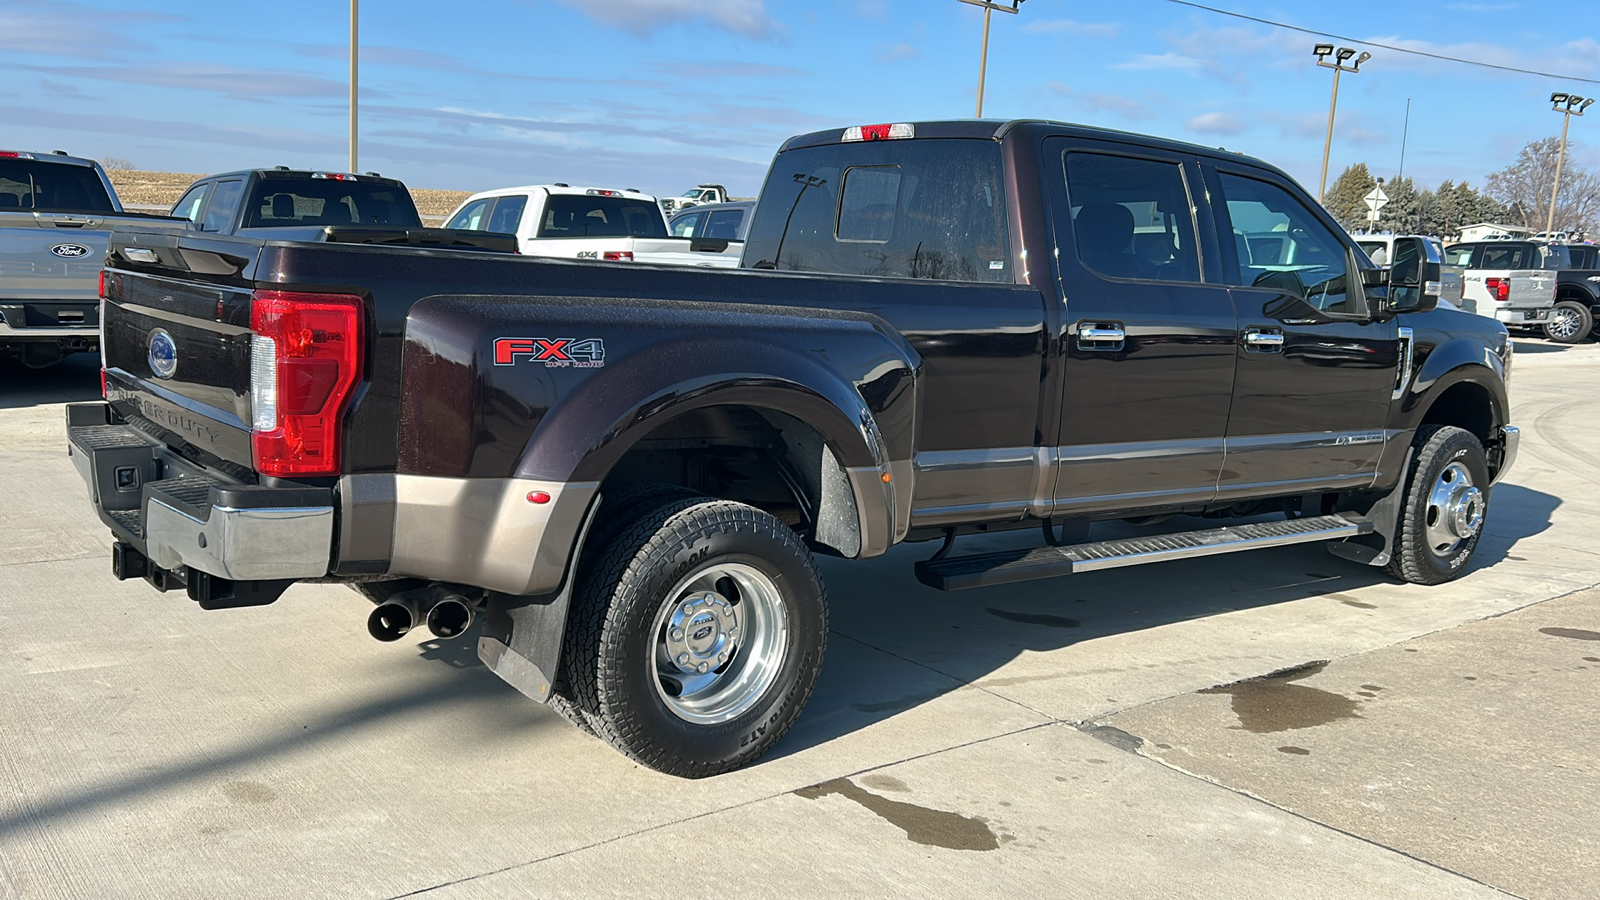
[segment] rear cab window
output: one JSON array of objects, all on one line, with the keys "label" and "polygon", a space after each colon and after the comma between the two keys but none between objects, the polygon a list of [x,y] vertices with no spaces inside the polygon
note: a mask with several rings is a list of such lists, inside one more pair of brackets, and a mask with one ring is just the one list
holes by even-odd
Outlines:
[{"label": "rear cab window", "polygon": [[287,227],[298,226],[379,225],[421,228],[421,220],[407,191],[397,184],[375,181],[341,180],[306,177],[268,177],[257,180],[247,203],[243,227]]},{"label": "rear cab window", "polygon": [[642,237],[663,238],[668,236],[664,219],[659,207],[653,202],[633,198],[569,194],[553,194],[548,197],[537,238]]},{"label": "rear cab window", "polygon": [[16,158],[0,159],[0,211],[16,210],[97,213],[113,213],[115,209],[108,191],[92,166]]},{"label": "rear cab window", "polygon": [[920,139],[803,147],[781,153],[774,162],[746,237],[745,264],[755,268],[905,278],[1002,283],[1013,282],[999,143],[990,140]]},{"label": "rear cab window", "polygon": [[701,213],[693,213],[674,218],[670,227],[670,233],[672,237],[693,237],[696,229],[703,216]]}]

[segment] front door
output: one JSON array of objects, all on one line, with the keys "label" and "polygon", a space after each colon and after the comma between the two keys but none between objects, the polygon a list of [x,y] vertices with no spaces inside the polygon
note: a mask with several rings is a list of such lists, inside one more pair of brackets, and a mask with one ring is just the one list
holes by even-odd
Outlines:
[{"label": "front door", "polygon": [[1234,341],[1237,325],[1229,290],[1221,280],[1211,222],[1196,220],[1197,198],[1204,194],[1193,157],[1121,145],[1054,138],[1045,143],[1045,171],[1053,170],[1051,212],[1068,333],[1063,336],[1064,389],[1054,510],[1058,516],[1204,503],[1213,498],[1220,469],[1235,365]]},{"label": "front door", "polygon": [[1400,354],[1399,330],[1393,321],[1377,322],[1371,317],[1353,247],[1280,177],[1267,171],[1206,165],[1212,195],[1219,233],[1232,236],[1221,246],[1239,317],[1235,384],[1227,431],[1226,456],[1218,486],[1218,499],[1352,489],[1372,482],[1388,435],[1384,428],[1397,377]]}]

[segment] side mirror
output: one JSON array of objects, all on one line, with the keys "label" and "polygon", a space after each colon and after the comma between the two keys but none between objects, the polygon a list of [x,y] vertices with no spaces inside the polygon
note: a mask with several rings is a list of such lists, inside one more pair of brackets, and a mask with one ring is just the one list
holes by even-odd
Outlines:
[{"label": "side mirror", "polygon": [[1392,264],[1388,271],[1388,310],[1394,313],[1417,313],[1430,311],[1436,307],[1442,291],[1441,260],[1436,249],[1429,240],[1418,237],[1397,238],[1394,243]]}]

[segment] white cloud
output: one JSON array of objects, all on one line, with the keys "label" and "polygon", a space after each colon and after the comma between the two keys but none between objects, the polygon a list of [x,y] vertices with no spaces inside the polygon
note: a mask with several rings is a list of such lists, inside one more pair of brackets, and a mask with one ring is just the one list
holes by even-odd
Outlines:
[{"label": "white cloud", "polygon": [[1131,60],[1118,64],[1113,68],[1128,70],[1145,70],[1176,69],[1192,73],[1198,71],[1203,65],[1202,61],[1193,57],[1168,52],[1163,54],[1138,54]]},{"label": "white cloud", "polygon": [[119,11],[102,9],[75,2],[28,0],[7,0],[4,9],[0,9],[0,51],[9,54],[40,54],[102,61],[126,55],[123,51],[152,49],[148,43],[130,36],[130,32],[152,23],[185,21],[184,17],[151,11]]},{"label": "white cloud", "polygon": [[767,13],[764,0],[560,0],[563,4],[578,10],[601,24],[623,29],[637,35],[643,35],[669,24],[703,22],[712,26],[751,38],[763,39],[773,37],[779,30],[779,25]]},{"label": "white cloud", "polygon": [[1154,118],[1154,112],[1148,104],[1137,99],[1119,94],[1095,92],[1080,92],[1061,82],[1052,81],[1046,83],[1047,88],[1056,93],[1074,98],[1081,105],[1093,111],[1111,113],[1133,121],[1144,121]]},{"label": "white cloud", "polygon": [[1200,134],[1229,136],[1233,136],[1243,133],[1248,127],[1244,122],[1232,115],[1221,112],[1211,112],[1189,118],[1185,123],[1186,129]]},{"label": "white cloud", "polygon": [[1088,23],[1062,19],[1057,20],[1031,21],[1020,29],[1025,33],[1043,33],[1062,32],[1086,36],[1110,38],[1114,38],[1118,35],[1120,26],[1116,23]]},{"label": "white cloud", "polygon": [[904,43],[894,45],[883,50],[878,55],[878,59],[883,62],[892,62],[919,57],[921,53],[914,46]]}]

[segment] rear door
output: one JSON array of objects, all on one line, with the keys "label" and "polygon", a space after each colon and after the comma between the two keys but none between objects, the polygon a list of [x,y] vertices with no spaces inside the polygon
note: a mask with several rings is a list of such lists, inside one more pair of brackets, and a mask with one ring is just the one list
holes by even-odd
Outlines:
[{"label": "rear door", "polygon": [[1053,138],[1045,140],[1043,165],[1051,190],[1050,205],[1062,295],[1066,298],[1065,387],[1058,445],[1057,513],[1072,514],[1208,502],[1214,495],[1221,466],[1235,365],[1234,340],[1237,324],[1230,292],[1220,279],[1212,224],[1195,217],[1205,194],[1193,157],[1120,144]]},{"label": "rear door", "polygon": [[1399,331],[1394,321],[1375,322],[1361,282],[1358,249],[1287,180],[1266,170],[1209,163],[1204,163],[1218,232],[1233,236],[1220,247],[1239,317],[1233,401],[1227,427],[1226,458],[1218,484],[1218,499],[1356,488],[1373,481],[1386,439],[1385,420],[1398,375]]}]

